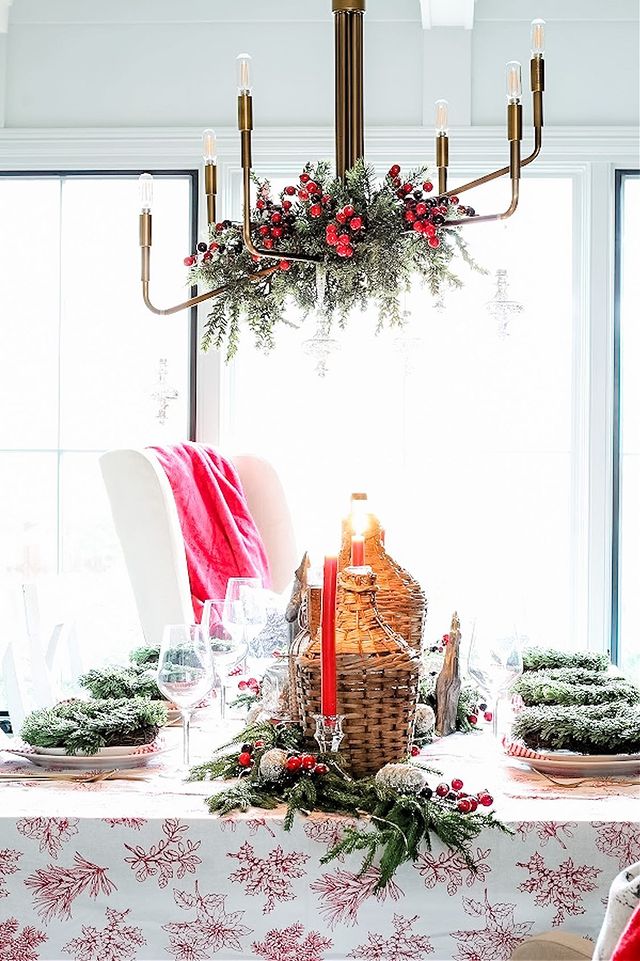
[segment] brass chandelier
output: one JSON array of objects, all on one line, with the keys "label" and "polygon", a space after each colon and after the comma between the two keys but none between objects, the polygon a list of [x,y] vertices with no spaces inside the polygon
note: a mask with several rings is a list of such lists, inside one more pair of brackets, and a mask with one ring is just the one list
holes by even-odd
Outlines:
[{"label": "brass chandelier", "polygon": [[[509,174],[512,197],[507,208],[499,213],[448,220],[446,227],[505,220],[512,216],[518,205],[521,168],[535,160],[542,147],[544,73],[544,20],[536,19],[531,24],[530,82],[532,97],[534,142],[531,154],[521,159],[522,123],[521,63],[512,60],[506,65],[508,165],[449,190],[447,176],[449,161],[448,105],[446,100],[436,101],[435,156],[438,173],[438,198],[448,198]],[[341,178],[364,154],[363,23],[367,0],[332,0],[335,48],[335,159],[337,176]],[[276,271],[280,260],[320,263],[319,257],[291,251],[267,249],[255,244],[252,236],[251,203],[253,107],[250,78],[250,56],[242,54],[237,57],[238,77],[238,128],[240,133],[243,186],[242,241],[252,257],[276,261],[246,277],[256,283]],[[224,294],[232,285],[226,284],[165,309],[155,308],[150,299],[150,257],[152,241],[152,216],[153,178],[147,172],[140,177],[141,210],[140,217],[141,276],[143,301],[148,309],[157,315],[170,315]],[[205,130],[203,136],[204,182],[208,225],[216,222],[217,169],[216,164],[216,138],[213,130]]]}]

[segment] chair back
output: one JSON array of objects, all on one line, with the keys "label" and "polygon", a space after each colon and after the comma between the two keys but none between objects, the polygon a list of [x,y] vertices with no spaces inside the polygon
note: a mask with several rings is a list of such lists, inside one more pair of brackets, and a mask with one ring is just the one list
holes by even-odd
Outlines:
[{"label": "chair back", "polygon": [[194,617],[184,544],[175,502],[169,482],[156,457],[149,450],[119,449],[104,453],[99,460],[112,511],[115,529],[121,544],[146,644],[160,645],[164,626],[171,623],[193,623]]},{"label": "chair back", "polygon": [[249,509],[263,541],[269,563],[273,590],[277,593],[281,593],[291,584],[298,561],[293,523],[283,487],[279,477],[272,465],[263,459],[252,455],[234,455],[230,459],[238,471]]},{"label": "chair back", "polygon": [[[168,479],[152,450],[110,450],[99,459],[111,506],[115,527],[121,543],[144,634],[147,644],[159,644],[166,623],[192,623],[194,618],[184,543],[174,497]],[[263,540],[271,571],[273,591],[282,592],[291,581],[296,562],[296,550],[291,517],[282,485],[273,467],[262,459],[248,454],[230,458],[239,474],[250,511]]]}]

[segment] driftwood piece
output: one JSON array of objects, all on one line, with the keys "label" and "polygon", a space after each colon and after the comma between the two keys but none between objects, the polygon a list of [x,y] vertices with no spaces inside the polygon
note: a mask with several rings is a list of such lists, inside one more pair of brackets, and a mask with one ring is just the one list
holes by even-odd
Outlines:
[{"label": "driftwood piece", "polygon": [[436,733],[440,736],[445,736],[455,732],[458,706],[461,689],[461,684],[459,660],[459,649],[461,637],[460,622],[457,613],[453,613],[448,642],[445,653],[444,664],[436,682],[435,694],[436,698]]},{"label": "driftwood piece", "polygon": [[295,624],[298,619],[301,606],[308,584],[308,573],[310,566],[310,562],[308,552],[305,552],[299,566],[295,572],[291,595],[286,608],[285,615],[285,620],[289,623]]}]

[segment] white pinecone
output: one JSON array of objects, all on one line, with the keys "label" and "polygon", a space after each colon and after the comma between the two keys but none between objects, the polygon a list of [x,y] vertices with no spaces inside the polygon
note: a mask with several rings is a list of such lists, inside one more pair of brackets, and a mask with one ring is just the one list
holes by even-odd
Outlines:
[{"label": "white pinecone", "polygon": [[423,704],[418,704],[416,709],[415,722],[415,734],[418,736],[424,736],[433,730],[435,726],[435,715],[433,710],[429,705]]},{"label": "white pinecone", "polygon": [[380,786],[401,793],[418,794],[427,783],[426,774],[421,770],[408,764],[390,763],[382,767],[375,776],[376,783]]},{"label": "white pinecone", "polygon": [[284,774],[287,757],[287,752],[278,748],[272,748],[265,752],[260,759],[259,768],[260,776],[266,781],[278,781]]}]

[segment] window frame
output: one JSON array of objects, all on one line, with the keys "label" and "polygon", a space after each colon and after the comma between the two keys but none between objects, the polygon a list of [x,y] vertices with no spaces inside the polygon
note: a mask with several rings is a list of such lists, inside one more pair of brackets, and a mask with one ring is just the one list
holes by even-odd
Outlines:
[{"label": "window frame", "polygon": [[612,491],[611,590],[611,629],[610,648],[612,661],[618,665],[621,652],[620,635],[620,545],[622,462],[621,433],[621,403],[622,399],[621,384],[621,296],[622,274],[622,246],[624,183],[627,179],[640,179],[640,167],[635,168],[619,168],[615,170],[614,272],[613,311],[613,388],[614,392],[612,426],[613,464]]}]

